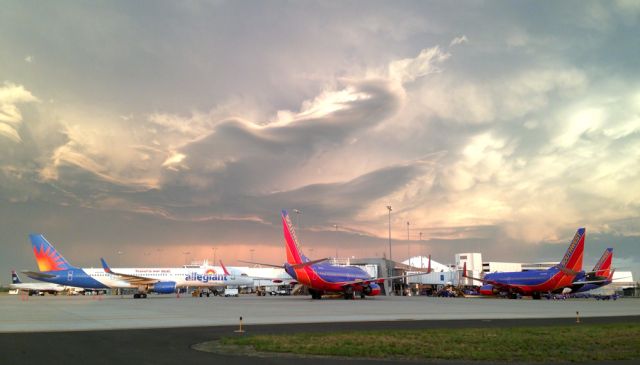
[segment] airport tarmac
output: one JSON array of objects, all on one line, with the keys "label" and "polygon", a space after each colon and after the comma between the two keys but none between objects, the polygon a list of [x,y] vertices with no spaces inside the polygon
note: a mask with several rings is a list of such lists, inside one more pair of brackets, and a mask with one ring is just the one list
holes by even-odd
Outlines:
[{"label": "airport tarmac", "polygon": [[547,300],[516,300],[481,298],[383,297],[368,298],[363,300],[324,299],[319,301],[300,296],[266,297],[243,295],[237,298],[212,297],[204,298],[187,296],[178,298],[174,295],[151,295],[146,299],[133,299],[129,296],[55,296],[33,297],[14,295],[0,295],[0,332],[33,332],[157,328],[236,325],[241,315],[245,325],[268,324],[416,320],[439,320],[472,319],[477,320],[541,318],[562,318],[575,317],[577,311],[581,317],[624,316],[640,316],[640,300],[631,298],[603,301],[592,299]]}]

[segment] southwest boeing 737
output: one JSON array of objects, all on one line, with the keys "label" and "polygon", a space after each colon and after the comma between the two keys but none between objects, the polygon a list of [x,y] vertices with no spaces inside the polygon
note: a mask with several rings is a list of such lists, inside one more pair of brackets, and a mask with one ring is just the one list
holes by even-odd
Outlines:
[{"label": "southwest boeing 737", "polygon": [[468,276],[465,263],[463,269],[463,277],[469,278],[484,282],[479,292],[484,295],[496,295],[504,293],[510,298],[516,298],[518,294],[522,295],[531,296],[535,299],[540,299],[542,293],[551,293],[565,288],[570,287],[582,270],[582,266],[585,237],[585,228],[579,228],[576,233],[561,262],[557,265],[546,270],[537,270],[518,272],[503,272],[486,274],[483,278],[475,278]]},{"label": "southwest boeing 737", "polygon": [[585,292],[605,286],[611,283],[614,272],[611,268],[613,256],[613,248],[607,248],[591,272],[582,272],[577,275],[570,287],[563,290],[563,293],[578,293]]},{"label": "southwest boeing 737", "polygon": [[101,259],[103,268],[79,268],[72,266],[41,234],[31,234],[30,237],[39,272],[29,271],[23,271],[28,277],[38,280],[68,286],[73,286],[92,289],[127,288],[137,289],[138,293],[134,294],[134,298],[146,298],[148,292],[155,292],[161,294],[167,294],[174,293],[178,287],[193,287],[206,288],[232,286],[253,286],[253,278],[243,275],[231,275],[223,265],[222,274],[215,267],[184,268],[110,268],[105,261]]},{"label": "southwest boeing 737", "polygon": [[[341,293],[345,299],[353,299],[357,292],[361,298],[379,295],[381,291],[380,284],[386,280],[405,277],[414,275],[406,275],[377,278],[373,278],[364,270],[356,266],[339,266],[326,263],[328,259],[310,260],[300,251],[298,241],[292,224],[289,218],[287,211],[283,210],[281,215],[287,259],[285,265],[260,264],[265,266],[282,267],[297,282],[307,287],[313,299],[321,299],[324,293]],[[420,273],[415,275],[424,275]]]}]

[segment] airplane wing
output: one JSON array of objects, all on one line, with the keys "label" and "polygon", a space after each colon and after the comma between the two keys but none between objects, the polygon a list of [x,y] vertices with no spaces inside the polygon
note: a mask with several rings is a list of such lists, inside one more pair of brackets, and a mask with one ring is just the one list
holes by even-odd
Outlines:
[{"label": "airplane wing", "polygon": [[[329,260],[329,258],[321,258],[323,259],[319,259],[306,262],[298,264],[291,265],[292,268],[296,269],[301,268],[312,265]],[[237,260],[240,262],[259,265],[270,267],[279,268],[284,268],[284,265],[276,265],[263,263],[247,261],[241,260]]]},{"label": "airplane wing", "polygon": [[401,275],[393,276],[383,277],[368,279],[359,279],[351,281],[347,281],[338,283],[337,284],[344,286],[354,285],[359,284],[364,285],[372,283],[376,283],[380,284],[387,280],[416,276],[425,275],[428,273],[424,272],[422,273],[417,273],[405,275]]},{"label": "airplane wing", "polygon": [[101,261],[104,271],[109,274],[116,276],[122,280],[127,282],[133,285],[139,285],[154,284],[160,281],[160,280],[148,278],[140,276],[133,275],[121,273],[113,272],[102,257]]}]

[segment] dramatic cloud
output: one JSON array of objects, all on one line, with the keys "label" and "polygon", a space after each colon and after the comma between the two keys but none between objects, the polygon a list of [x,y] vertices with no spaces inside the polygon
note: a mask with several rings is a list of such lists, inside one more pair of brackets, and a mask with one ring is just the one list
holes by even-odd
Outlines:
[{"label": "dramatic cloud", "polygon": [[0,136],[4,137],[14,142],[18,143],[22,141],[18,131],[23,120],[23,117],[18,105],[24,103],[36,102],[38,100],[32,94],[21,85],[17,85],[6,81],[3,86],[0,87]]},{"label": "dramatic cloud", "polygon": [[[212,245],[236,248],[233,258],[243,258],[238,251],[256,246],[279,261],[278,211],[283,208],[301,209],[301,237],[319,253],[333,254],[339,237],[341,254],[380,256],[386,250],[388,204],[392,205],[393,238],[406,237],[406,222],[410,222],[409,240],[424,239],[414,251],[449,256],[458,251],[475,251],[504,260],[554,259],[578,226],[586,226],[597,250],[611,244],[627,266],[638,268],[637,246],[640,235],[640,169],[640,80],[634,60],[638,58],[638,6],[620,0],[613,7],[594,2],[576,4],[541,4],[543,17],[533,16],[527,6],[510,3],[498,18],[494,8],[468,3],[466,14],[458,14],[458,5],[417,3],[343,4],[268,5],[235,3],[156,4],[146,7],[114,2],[98,8],[75,4],[55,6],[12,3],[8,13],[0,15],[0,47],[10,51],[0,61],[0,206],[3,240],[23,249],[28,231],[46,231],[71,242],[69,248],[87,241],[111,251],[148,252],[160,247],[178,254],[186,250],[206,256]],[[0,267],[31,264],[28,255],[9,257],[3,247]]]}]

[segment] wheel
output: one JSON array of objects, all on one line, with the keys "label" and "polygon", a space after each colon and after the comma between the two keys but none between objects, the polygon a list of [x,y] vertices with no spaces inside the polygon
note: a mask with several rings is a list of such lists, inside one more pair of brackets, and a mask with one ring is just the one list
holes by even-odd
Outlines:
[{"label": "wheel", "polygon": [[141,295],[141,297],[146,299],[147,298],[147,294],[145,293]]},{"label": "wheel", "polygon": [[537,292],[533,292],[535,293],[532,293],[532,299],[537,300],[541,299],[541,293]]},{"label": "wheel", "polygon": [[140,298],[140,294],[136,293],[137,294],[134,294],[133,298],[135,299],[139,299]]},{"label": "wheel", "polygon": [[365,299],[366,297],[366,295],[363,291],[362,293],[361,291],[360,296],[361,299]]},{"label": "wheel", "polygon": [[344,291],[344,299],[347,300],[354,299],[354,291],[352,287],[346,287]]}]

